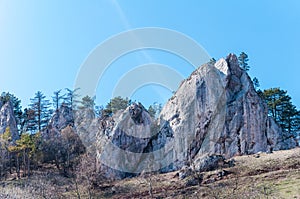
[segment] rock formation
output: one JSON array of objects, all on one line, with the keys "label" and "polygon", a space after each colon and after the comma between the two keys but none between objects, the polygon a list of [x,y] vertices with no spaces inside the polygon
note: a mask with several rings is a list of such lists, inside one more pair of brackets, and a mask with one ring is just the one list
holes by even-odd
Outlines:
[{"label": "rock formation", "polygon": [[19,137],[16,121],[15,117],[14,116],[13,108],[11,102],[8,102],[1,106],[0,107],[0,134],[2,134],[7,130],[5,129],[9,128],[11,133],[12,139],[12,140],[16,141]]},{"label": "rock formation", "polygon": [[59,130],[60,130],[68,126],[69,125],[74,125],[74,117],[72,109],[67,106],[68,105],[62,104],[58,110],[56,110],[49,122],[48,125],[49,128],[55,128]]},{"label": "rock formation", "polygon": [[[256,153],[260,151],[267,151],[278,150],[282,148],[283,142],[280,138],[282,133],[280,128],[275,123],[272,118],[268,117],[266,105],[256,92],[254,88],[251,80],[247,73],[240,68],[237,58],[234,54],[230,54],[226,59],[221,59],[213,65],[209,63],[202,66],[192,73],[190,77],[182,83],[180,87],[173,97],[167,102],[162,111],[160,116],[162,125],[167,121],[170,125],[170,130],[174,132],[174,147],[177,152],[173,154],[175,162],[174,167],[177,170],[189,160],[195,161],[209,155],[220,154],[228,158],[239,155]],[[292,141],[285,144],[287,149],[295,145]]]},{"label": "rock formation", "polygon": [[282,132],[272,118],[268,117],[267,106],[254,89],[252,81],[246,72],[240,68],[237,58],[234,54],[230,54],[226,59],[221,59],[214,64],[210,63],[205,64],[193,72],[189,78],[183,81],[177,91],[164,107],[159,117],[159,125],[154,122],[141,104],[133,104],[124,111],[100,122],[100,131],[97,135],[97,142],[96,146],[98,157],[101,163],[114,169],[109,171],[109,175],[120,177],[126,176],[114,171],[118,170],[124,173],[137,173],[155,171],[161,171],[166,172],[179,169],[186,165],[195,164],[199,169],[206,157],[222,156],[229,158],[237,155],[250,154],[261,152],[272,152],[272,150],[287,149],[295,146],[295,142],[291,140],[282,140]]},{"label": "rock formation", "polygon": [[80,109],[82,110],[77,110],[74,114],[74,127],[77,133],[81,139],[84,145],[88,148],[93,148],[96,141],[96,135],[100,130],[100,123],[99,119],[95,117],[95,114],[93,110],[89,109]]},{"label": "rock formation", "polygon": [[[123,111],[116,114],[111,118],[106,118],[102,123],[101,131],[97,136],[97,152],[101,163],[113,169],[107,169],[108,175],[119,178],[130,176],[133,174],[138,174],[146,170],[159,170],[160,165],[150,165],[149,162],[153,164],[153,159],[156,155],[150,155],[152,151],[157,151],[165,145],[167,138],[172,136],[159,130],[159,127],[154,124],[152,119],[144,107],[140,104],[133,104]],[[157,168],[159,169],[153,169],[153,167]],[[155,134],[151,133],[155,132]]]},{"label": "rock formation", "polygon": [[74,126],[74,115],[72,109],[67,106],[68,105],[62,104],[59,109],[55,111],[53,115],[49,121],[47,127],[43,130],[42,135],[44,139],[49,139],[53,137],[53,136],[57,136],[62,130],[69,126]]}]

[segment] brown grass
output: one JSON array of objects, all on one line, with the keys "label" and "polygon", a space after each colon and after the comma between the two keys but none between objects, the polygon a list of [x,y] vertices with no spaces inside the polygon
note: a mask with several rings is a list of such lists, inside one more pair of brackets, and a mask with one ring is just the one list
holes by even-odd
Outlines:
[{"label": "brown grass", "polygon": [[[203,181],[201,185],[189,186],[186,185],[191,177],[181,180],[178,177],[177,172],[173,172],[164,174],[149,175],[145,175],[133,178],[116,181],[110,183],[106,182],[97,187],[93,191],[93,198],[119,198],[123,199],[130,198],[215,198],[236,198],[240,199],[247,198],[300,198],[300,148],[283,151],[277,151],[271,154],[262,153],[253,155],[234,157],[235,162],[235,166],[231,168],[221,168],[217,170],[203,173]],[[63,177],[58,173],[54,171],[46,173],[44,172],[36,173],[28,180],[10,180],[0,182],[0,198],[77,198],[76,187],[73,179]],[[79,184],[78,189],[82,198],[87,198],[88,195],[85,187]],[[217,175],[222,171],[226,171],[226,175],[221,177]]]}]

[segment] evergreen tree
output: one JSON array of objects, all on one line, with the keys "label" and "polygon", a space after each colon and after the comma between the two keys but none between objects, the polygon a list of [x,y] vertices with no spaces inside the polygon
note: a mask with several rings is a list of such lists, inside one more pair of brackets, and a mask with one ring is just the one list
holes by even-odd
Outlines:
[{"label": "evergreen tree", "polygon": [[31,130],[36,131],[36,130],[40,132],[47,124],[51,116],[52,112],[52,111],[50,108],[50,104],[49,100],[47,100],[45,95],[40,91],[38,91],[35,95],[35,97],[31,99],[30,109],[33,111],[34,115],[29,118],[31,121],[29,121],[31,125]]},{"label": "evergreen tree", "polygon": [[126,109],[131,102],[132,101],[127,98],[122,98],[121,96],[117,96],[119,97],[116,97],[110,100],[111,101],[107,104],[106,108],[107,112],[114,113],[115,113],[119,110],[124,109]]},{"label": "evergreen tree", "polygon": [[67,94],[66,92],[66,97],[64,97],[64,103],[68,105],[66,106],[69,106],[71,109],[72,110],[76,109],[76,105],[79,101],[76,99],[79,97],[79,93],[78,95],[77,92],[79,89],[80,88],[77,88],[73,90],[66,88]]},{"label": "evergreen tree", "polygon": [[272,88],[263,91],[262,95],[268,106],[269,117],[270,116],[272,116],[275,120],[281,127],[285,133],[285,137],[295,136],[295,133],[300,130],[300,113],[292,103],[291,101],[291,97],[287,94],[287,91],[282,90],[279,88]]},{"label": "evergreen tree", "polygon": [[242,52],[238,58],[240,66],[243,70],[248,71],[249,71],[250,67],[248,64],[249,58],[248,60],[248,55],[246,53]]},{"label": "evergreen tree", "polygon": [[287,94],[287,92],[278,88],[272,88],[270,89],[264,90],[263,95],[264,98],[268,106],[269,110],[269,116],[273,117],[277,123],[280,123],[280,119],[282,111],[283,111],[284,107],[285,104],[289,103],[290,99],[291,99]]},{"label": "evergreen tree", "polygon": [[23,132],[30,131],[34,131],[36,130],[35,115],[35,111],[29,108],[25,108],[22,116],[21,130],[21,134]]},{"label": "evergreen tree", "polygon": [[86,97],[83,97],[81,101],[81,106],[80,104],[79,109],[87,109],[95,111],[94,110],[95,103],[94,100],[95,102],[95,97],[93,97],[93,98],[89,96],[84,96]]},{"label": "evergreen tree", "polygon": [[259,80],[255,77],[254,77],[252,81],[253,81],[253,84],[256,91],[260,86]]},{"label": "evergreen tree", "polygon": [[56,111],[58,110],[61,104],[62,103],[60,103],[63,98],[64,100],[64,96],[62,95],[61,94],[61,90],[62,89],[58,90],[53,93],[54,95],[52,96],[53,102],[54,107]]},{"label": "evergreen tree", "polygon": [[155,102],[153,105],[154,108],[156,112],[156,116],[157,118],[160,113],[162,109],[163,108],[161,103],[159,103]]},{"label": "evergreen tree", "polygon": [[209,62],[211,64],[215,64],[216,62],[215,58],[211,58]]},{"label": "evergreen tree", "polygon": [[160,113],[162,109],[162,104],[156,102],[154,103],[153,104],[149,106],[148,111],[151,117],[153,118],[157,118]]},{"label": "evergreen tree", "polygon": [[289,102],[285,104],[284,105],[280,120],[281,120],[281,127],[287,131],[289,135],[293,135],[294,134],[298,131],[300,130],[300,113],[296,108],[291,102]]},{"label": "evergreen tree", "polygon": [[150,105],[148,109],[148,111],[149,115],[153,118],[155,118],[156,114],[156,111],[152,105]]},{"label": "evergreen tree", "polygon": [[10,101],[10,94],[5,92],[3,92],[0,97],[0,101],[2,102],[2,104],[8,103],[6,102]]},{"label": "evergreen tree", "polygon": [[30,176],[30,171],[31,159],[35,151],[36,146],[34,141],[33,136],[28,133],[23,133],[20,138],[20,139],[16,141],[16,145],[12,146],[11,149],[11,150],[16,152],[19,154],[16,156],[21,157],[22,161],[23,160],[22,164],[23,168],[23,176]]}]

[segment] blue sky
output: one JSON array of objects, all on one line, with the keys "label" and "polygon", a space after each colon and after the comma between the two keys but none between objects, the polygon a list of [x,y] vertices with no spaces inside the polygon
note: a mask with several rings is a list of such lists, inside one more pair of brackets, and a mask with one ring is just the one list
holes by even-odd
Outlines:
[{"label": "blue sky", "polygon": [[[76,77],[82,64],[93,50],[100,44],[112,36],[130,29],[149,27],[158,27],[172,29],[182,33],[194,39],[213,57],[217,59],[224,57],[231,52],[238,54],[243,51],[249,55],[250,75],[259,79],[262,89],[273,87],[279,87],[288,91],[297,107],[300,108],[300,96],[298,78],[300,72],[298,59],[300,50],[300,1],[294,0],[282,0],[220,1],[215,0],[207,1],[162,1],[112,0],[90,1],[86,4],[81,1],[34,1],[0,0],[0,91],[9,91],[21,99],[25,108],[36,91],[41,90],[49,98],[56,89],[73,88]],[[124,74],[137,66],[151,62],[160,63],[174,68],[181,74],[186,77],[194,70],[187,62],[169,53],[152,50],[145,50],[145,52],[132,53],[119,59],[106,72],[97,89],[97,104],[105,104],[110,97],[109,93]],[[137,91],[133,98],[146,104],[146,106],[155,101],[163,102],[172,94],[164,88],[153,85],[148,85]]]}]

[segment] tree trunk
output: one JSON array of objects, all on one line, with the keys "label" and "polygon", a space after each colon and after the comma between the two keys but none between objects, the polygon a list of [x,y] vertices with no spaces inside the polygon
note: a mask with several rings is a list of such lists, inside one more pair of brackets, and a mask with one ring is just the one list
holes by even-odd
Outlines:
[{"label": "tree trunk", "polygon": [[30,173],[30,161],[29,152],[27,155],[27,176],[29,179]]},{"label": "tree trunk", "polygon": [[20,167],[18,154],[16,154],[16,166],[17,178],[20,179]]},{"label": "tree trunk", "polygon": [[26,165],[26,149],[23,149],[23,177],[26,177],[26,168],[27,170]]}]

